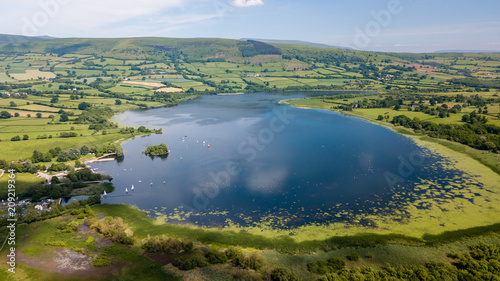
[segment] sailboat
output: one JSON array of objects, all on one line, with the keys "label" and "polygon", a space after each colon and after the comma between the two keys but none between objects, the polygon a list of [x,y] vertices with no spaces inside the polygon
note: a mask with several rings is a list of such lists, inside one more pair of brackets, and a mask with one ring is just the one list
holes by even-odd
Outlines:
[{"label": "sailboat", "polygon": [[107,195],[106,191],[105,190],[102,196],[102,197],[106,197]]},{"label": "sailboat", "polygon": [[128,188],[126,188],[125,191],[128,195]]},{"label": "sailboat", "polygon": [[132,185],[131,190],[132,191],[134,191],[134,185]]}]

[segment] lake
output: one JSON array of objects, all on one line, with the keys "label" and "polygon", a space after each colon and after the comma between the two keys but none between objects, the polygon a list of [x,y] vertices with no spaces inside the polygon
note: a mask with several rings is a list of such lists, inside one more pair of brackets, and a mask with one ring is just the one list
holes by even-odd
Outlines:
[{"label": "lake", "polygon": [[[403,212],[408,203],[418,200],[422,192],[415,188],[423,179],[437,183],[460,177],[461,172],[442,166],[445,159],[417,146],[413,141],[388,129],[362,120],[326,110],[304,109],[278,104],[280,100],[306,96],[300,93],[289,95],[255,93],[242,95],[220,96],[205,96],[184,102],[175,107],[128,111],[115,117],[121,124],[135,127],[162,128],[164,134],[133,138],[122,145],[126,155],[120,161],[93,163],[91,168],[114,177],[113,182],[117,189],[102,202],[131,204],[149,212],[152,217],[164,216],[167,221],[217,227],[229,224],[248,226],[263,224],[278,228],[290,228],[312,224],[353,221],[361,215],[377,215],[396,212]],[[149,145],[167,144],[171,152],[167,157],[148,157],[142,153]],[[369,226],[370,220],[356,221]]]}]

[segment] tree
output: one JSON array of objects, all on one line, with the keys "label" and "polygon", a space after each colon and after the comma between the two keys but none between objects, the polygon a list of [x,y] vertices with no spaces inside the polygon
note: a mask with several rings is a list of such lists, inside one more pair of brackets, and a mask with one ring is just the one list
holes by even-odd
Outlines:
[{"label": "tree", "polygon": [[68,115],[66,113],[62,113],[64,114],[61,114],[60,119],[59,121],[61,122],[65,122],[69,121]]},{"label": "tree", "polygon": [[70,155],[67,151],[60,151],[57,157],[56,161],[59,162],[66,162],[70,160],[71,160]]},{"label": "tree", "polygon": [[58,177],[54,176],[51,178],[51,184],[57,184],[61,183]]},{"label": "tree", "polygon": [[17,112],[15,112],[14,116],[17,117],[19,117],[21,115]]},{"label": "tree", "polygon": [[86,102],[83,102],[79,104],[78,107],[79,110],[85,110],[90,107],[91,107],[91,104]]},{"label": "tree", "polygon": [[59,153],[60,153],[62,149],[60,147],[57,147],[53,148],[49,150],[49,154],[53,155],[51,156],[53,157],[57,157]]},{"label": "tree", "polygon": [[23,138],[23,140],[29,140],[29,136],[28,135],[24,135]]},{"label": "tree", "polygon": [[14,101],[10,101],[10,107],[17,107],[17,105]]},{"label": "tree", "polygon": [[83,155],[88,155],[86,154],[90,153],[90,149],[87,145],[83,145],[80,149],[80,154]]},{"label": "tree", "polygon": [[12,116],[9,112],[5,111],[1,111],[0,114],[0,119],[4,119],[11,118]]},{"label": "tree", "polygon": [[121,105],[122,103],[122,101],[118,99],[115,100],[115,105]]},{"label": "tree", "polygon": [[380,115],[378,115],[377,120],[383,120],[384,118],[384,116]]},{"label": "tree", "polygon": [[57,103],[59,99],[58,97],[53,97],[50,102],[53,103]]},{"label": "tree", "polygon": [[21,140],[20,136],[15,136],[11,138],[11,141],[20,141]]},{"label": "tree", "polygon": [[42,116],[42,114],[40,113],[36,113],[36,117],[39,118],[43,117]]}]

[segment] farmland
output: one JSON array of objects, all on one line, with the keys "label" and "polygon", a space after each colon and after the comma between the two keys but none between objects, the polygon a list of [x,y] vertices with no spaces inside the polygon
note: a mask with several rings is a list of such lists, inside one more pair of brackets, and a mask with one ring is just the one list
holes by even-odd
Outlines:
[{"label": "farmland", "polygon": [[[73,172],[80,162],[109,153],[123,154],[119,143],[135,136],[162,132],[151,128],[128,128],[114,122],[113,115],[129,110],[173,106],[185,100],[207,95],[265,92],[312,92],[311,98],[283,101],[292,106],[330,110],[365,119],[412,137],[420,144],[460,160],[456,167],[478,171],[488,176],[484,180],[493,185],[500,170],[498,126],[500,128],[500,53],[465,54],[457,53],[410,54],[366,52],[344,49],[330,49],[284,44],[268,44],[252,41],[209,39],[130,38],[126,39],[58,39],[0,45],[0,169],[17,169],[18,191],[22,199],[35,188],[42,188],[45,181],[34,174],[46,170],[50,176],[65,170]],[[360,263],[347,259],[347,267],[369,266],[383,271],[387,262],[390,266],[411,265],[424,266],[430,261],[445,262],[451,272],[451,258],[446,254],[452,251],[464,252],[477,243],[498,244],[498,225],[459,230],[438,235],[409,236],[385,234],[338,237],[310,240],[307,235],[281,235],[255,227],[252,232],[236,229],[220,231],[152,222],[144,213],[129,206],[105,205],[89,207],[75,203],[69,210],[55,204],[53,215],[22,226],[20,231],[26,246],[20,250],[27,257],[55,258],[50,252],[67,250],[100,256],[104,265],[111,258],[117,261],[111,268],[123,268],[117,280],[134,270],[143,280],[149,271],[158,279],[173,280],[180,278],[227,278],[240,274],[256,274],[267,279],[277,267],[292,268],[294,274],[305,280],[314,280],[320,276],[309,272],[307,263],[335,257],[343,259],[354,252],[361,254]],[[173,259],[204,255],[208,249],[225,250],[234,246],[242,248],[246,256],[258,253],[266,265],[248,273],[240,267],[227,263],[186,272],[173,267]],[[184,254],[157,254],[143,252],[144,239],[162,234],[194,242],[194,248]],[[123,218],[126,246],[99,232],[99,215]],[[39,275],[48,280],[62,277],[52,268],[29,264],[21,266],[20,271],[31,279]],[[479,220],[483,218],[484,209],[476,208],[471,216]],[[70,222],[82,231],[75,230],[63,230]],[[391,230],[404,234],[405,225],[401,225]],[[106,246],[98,248],[93,239],[99,239]],[[104,270],[96,278],[105,279],[109,277]],[[0,180],[0,185],[7,185],[5,174]],[[6,199],[6,191],[2,189],[0,196]],[[49,198],[49,193],[38,196]]]}]

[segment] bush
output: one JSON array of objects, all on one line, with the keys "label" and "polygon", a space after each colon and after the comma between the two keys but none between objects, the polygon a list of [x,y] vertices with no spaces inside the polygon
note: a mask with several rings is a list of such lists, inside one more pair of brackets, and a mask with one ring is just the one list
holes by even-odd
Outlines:
[{"label": "bush", "polygon": [[11,141],[20,141],[21,140],[20,136],[15,136],[11,138]]},{"label": "bush", "polygon": [[65,247],[66,245],[67,244],[63,241],[48,241],[44,244],[48,246],[61,247]]},{"label": "bush", "polygon": [[261,275],[255,272],[248,271],[244,270],[234,270],[231,274],[231,278],[232,280],[243,281],[259,281],[263,280]]},{"label": "bush", "polygon": [[64,233],[72,233],[78,230],[79,224],[77,221],[71,220],[68,220],[59,222],[56,228],[61,232]]},{"label": "bush", "polygon": [[205,267],[209,265],[209,264],[203,256],[199,254],[198,254],[188,257],[183,260],[176,261],[178,262],[178,268],[185,271],[193,269],[197,267]]},{"label": "bush", "polygon": [[284,268],[275,268],[271,273],[270,277],[271,281],[297,281],[301,279],[298,276]]},{"label": "bush", "polygon": [[243,256],[243,252],[238,248],[233,247],[229,247],[225,252],[228,259],[235,259]]},{"label": "bush", "polygon": [[12,117],[12,115],[7,111],[1,111],[0,114],[0,119],[7,119]]},{"label": "bush", "polygon": [[341,269],[345,266],[345,261],[339,258],[335,257],[334,257],[327,260],[323,260],[311,262],[307,264],[308,270],[313,273],[320,274],[324,274],[333,273]]},{"label": "bush", "polygon": [[127,245],[132,245],[134,242],[133,237],[133,233],[124,222],[122,218],[115,218],[107,216],[102,219],[97,221],[90,226],[95,229],[100,233],[107,237],[110,237],[113,242],[119,243]]},{"label": "bush", "polygon": [[149,237],[143,240],[142,248],[151,253],[163,252],[170,254],[178,254],[182,252],[190,252],[193,248],[193,242],[186,240],[179,239],[175,238],[171,238],[164,235],[161,236]]},{"label": "bush", "polygon": [[249,269],[258,270],[263,266],[264,262],[263,257],[259,254],[255,253],[249,256],[241,256],[234,259],[234,261],[235,265],[240,266],[244,269]]},{"label": "bush", "polygon": [[346,256],[346,258],[350,261],[359,261],[359,257],[358,253],[354,252],[355,253],[351,253],[351,254]]},{"label": "bush", "polygon": [[218,250],[209,250],[205,255],[206,260],[211,264],[218,264],[225,263],[228,259],[227,255],[225,253],[217,251]]},{"label": "bush", "polygon": [[92,262],[94,267],[104,267],[109,266],[113,264],[113,262],[110,258],[106,256],[101,254],[94,257],[93,258]]}]

